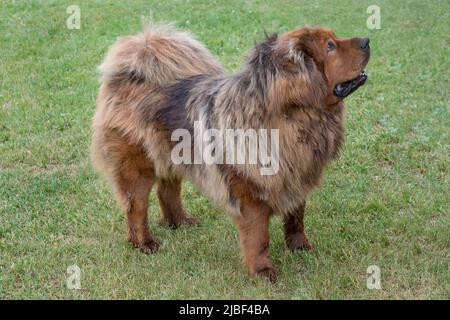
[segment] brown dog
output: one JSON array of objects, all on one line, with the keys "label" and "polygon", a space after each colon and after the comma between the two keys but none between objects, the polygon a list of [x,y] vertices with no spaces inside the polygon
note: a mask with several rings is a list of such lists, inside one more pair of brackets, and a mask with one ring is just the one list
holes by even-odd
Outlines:
[{"label": "brown dog", "polygon": [[[116,190],[118,200],[127,216],[128,238],[133,245],[147,252],[155,251],[160,247],[149,231],[147,223],[148,196],[153,184],[157,183],[157,192],[161,208],[161,221],[175,227],[185,224],[197,224],[196,220],[186,214],[181,201],[181,181],[185,176],[206,192],[214,202],[233,215],[239,231],[244,260],[251,276],[262,274],[275,281],[277,275],[268,254],[269,240],[269,217],[276,212],[283,217],[286,242],[291,250],[313,248],[306,236],[303,221],[306,199],[311,190],[320,184],[321,175],[327,163],[337,155],[343,140],[343,99],[363,84],[367,78],[363,70],[370,57],[369,38],[337,38],[330,30],[322,28],[303,28],[294,30],[281,36],[274,35],[252,48],[241,71],[233,75],[227,75],[219,63],[204,46],[187,33],[177,31],[165,26],[152,26],[142,34],[122,38],[114,44],[100,68],[102,72],[102,81],[93,123],[92,152],[95,165],[109,177]],[[202,129],[214,128],[222,132],[228,129],[275,129],[278,133],[277,172],[269,175],[261,175],[262,163],[177,163],[173,161],[174,133],[178,128],[195,135],[194,122],[201,119]],[[246,143],[237,147],[241,151],[250,151]]]}]

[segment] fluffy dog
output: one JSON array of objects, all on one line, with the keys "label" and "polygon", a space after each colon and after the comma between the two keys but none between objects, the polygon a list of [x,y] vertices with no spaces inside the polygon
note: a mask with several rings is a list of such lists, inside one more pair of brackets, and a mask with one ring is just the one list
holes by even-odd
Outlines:
[{"label": "fluffy dog", "polygon": [[[284,221],[284,230],[287,247],[292,250],[313,248],[305,233],[303,220],[307,196],[319,183],[326,164],[338,155],[343,139],[343,99],[368,80],[364,70],[370,55],[369,38],[337,38],[331,30],[323,28],[299,28],[282,35],[271,35],[251,49],[241,71],[229,76],[214,56],[188,33],[175,30],[167,26],[150,26],[144,33],[119,39],[111,48],[101,66],[102,80],[95,115],[93,119],[92,156],[97,168],[106,174],[115,188],[117,198],[127,217],[128,239],[132,244],[146,252],[155,252],[160,244],[151,236],[147,221],[148,197],[152,187],[156,183],[161,212],[161,222],[173,227],[196,224],[197,220],[187,215],[181,202],[181,184],[184,176],[201,188],[213,201],[233,217],[239,232],[244,261],[251,276],[260,274],[276,281],[276,271],[269,256],[269,219],[274,212],[281,215]],[[279,134],[278,171],[274,175],[261,175],[261,164],[197,163],[174,163],[171,152],[175,144],[172,138],[173,131],[181,128],[193,133],[194,122],[200,118],[204,129],[277,129]]]}]

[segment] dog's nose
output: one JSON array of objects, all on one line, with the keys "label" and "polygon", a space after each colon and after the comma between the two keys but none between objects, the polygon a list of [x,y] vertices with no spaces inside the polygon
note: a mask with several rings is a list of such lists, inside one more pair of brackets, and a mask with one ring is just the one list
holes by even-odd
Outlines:
[{"label": "dog's nose", "polygon": [[359,45],[360,49],[364,50],[368,50],[369,48],[370,39],[368,38],[360,38],[359,41]]}]

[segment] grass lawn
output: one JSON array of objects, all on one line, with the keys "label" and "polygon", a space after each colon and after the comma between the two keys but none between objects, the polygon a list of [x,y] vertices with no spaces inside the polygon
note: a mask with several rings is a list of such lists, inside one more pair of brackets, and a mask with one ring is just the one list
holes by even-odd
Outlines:
[{"label": "grass lawn", "polygon": [[[450,298],[450,133],[449,79],[450,55],[449,1],[318,0],[254,1],[86,1],[42,1],[19,0],[0,3],[0,299],[21,298],[74,298],[78,299],[141,298],[272,298],[276,299],[419,298]],[[328,168],[321,188],[313,194],[307,207],[306,226],[317,249],[311,253],[291,253],[285,248],[280,219],[273,219],[271,225],[271,254],[280,274],[278,283],[273,285],[261,279],[249,279],[241,263],[238,235],[231,219],[215,207],[191,184],[185,182],[184,197],[188,211],[203,222],[201,226],[173,231],[156,223],[159,209],[154,193],[150,197],[150,220],[152,231],[163,244],[158,254],[145,255],[131,248],[125,240],[124,216],[116,205],[109,187],[93,170],[89,158],[90,124],[99,83],[96,67],[116,37],[141,31],[141,15],[156,21],[174,21],[179,27],[192,30],[220,59],[230,71],[237,70],[254,37],[261,38],[263,30],[283,32],[298,26],[319,24],[330,27],[340,36],[368,35],[371,39],[372,58],[367,68],[369,82],[347,100],[346,141],[342,156]],[[81,7],[81,30],[66,29],[66,8],[73,3]],[[369,30],[366,25],[367,7],[373,3],[381,7],[381,30]],[[81,291],[66,288],[66,267],[77,264],[81,269]],[[381,268],[381,290],[368,290],[366,268],[375,264]]]}]

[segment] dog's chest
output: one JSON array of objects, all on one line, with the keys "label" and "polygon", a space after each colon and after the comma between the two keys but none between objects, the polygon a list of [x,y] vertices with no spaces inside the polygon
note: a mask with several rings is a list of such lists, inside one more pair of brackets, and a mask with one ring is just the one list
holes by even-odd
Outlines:
[{"label": "dog's chest", "polygon": [[336,114],[304,115],[298,119],[293,119],[287,127],[288,129],[283,132],[284,138],[284,147],[279,151],[285,153],[280,155],[284,162],[284,168],[286,169],[284,173],[287,185],[296,184],[315,186],[319,184],[321,175],[327,163],[338,155],[343,141],[344,133],[341,114],[335,113]]}]

